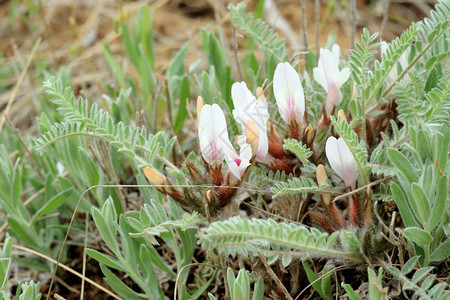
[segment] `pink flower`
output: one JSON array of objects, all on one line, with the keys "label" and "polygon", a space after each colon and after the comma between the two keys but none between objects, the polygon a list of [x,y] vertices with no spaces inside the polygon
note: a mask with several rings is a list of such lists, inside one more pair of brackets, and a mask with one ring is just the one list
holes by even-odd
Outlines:
[{"label": "pink flower", "polygon": [[240,154],[238,155],[234,149],[230,150],[225,153],[225,158],[229,169],[232,174],[240,181],[242,176],[250,164],[250,160],[252,157],[252,149],[250,145],[246,143],[246,136],[242,135],[238,137],[238,144],[240,147]]},{"label": "pink flower", "polygon": [[292,66],[287,62],[283,63],[279,63],[276,68],[273,80],[273,90],[280,114],[284,121],[288,124],[292,123],[294,120],[298,124],[302,123],[305,110],[305,103],[302,85],[299,76]]},{"label": "pink flower", "polygon": [[325,111],[330,115],[335,106],[339,105],[342,100],[342,94],[340,91],[341,86],[348,80],[350,73],[350,68],[345,68],[339,71],[339,63],[340,49],[338,45],[334,44],[332,47],[332,51],[322,48],[320,50],[320,56],[318,64],[318,67],[313,69],[313,77],[323,88],[327,93],[327,97],[325,105]]},{"label": "pink flower", "polygon": [[204,105],[201,109],[199,121],[198,131],[200,147],[203,157],[208,164],[214,167],[223,163],[224,156],[225,151],[235,151],[229,139],[225,117],[223,111],[216,103],[212,105]]},{"label": "pink flower", "polygon": [[337,139],[331,136],[328,139],[326,143],[326,155],[330,164],[331,168],[341,177],[347,187],[352,187],[354,190],[359,170],[358,165],[351,151],[345,141],[341,138]]},{"label": "pink flower", "polygon": [[[244,82],[235,82],[232,87],[232,97],[234,106],[233,115],[235,119],[241,126],[243,135],[247,136],[247,141],[256,149],[252,149],[255,154],[257,159],[263,162],[268,152],[267,123],[269,116],[267,103],[265,99],[257,99],[250,91]],[[249,130],[252,130],[256,132],[247,132],[248,121],[253,121],[256,126],[252,126]],[[253,141],[249,139],[260,139],[257,141]]]},{"label": "pink flower", "polygon": [[201,151],[203,157],[208,164],[215,168],[223,163],[224,158],[226,159],[228,167],[233,176],[239,180],[246,170],[250,163],[252,156],[252,149],[250,145],[246,143],[246,136],[242,135],[238,137],[238,143],[240,147],[240,154],[238,155],[230,141],[228,135],[226,120],[222,109],[216,104],[211,105],[203,105],[200,114],[198,131]]}]

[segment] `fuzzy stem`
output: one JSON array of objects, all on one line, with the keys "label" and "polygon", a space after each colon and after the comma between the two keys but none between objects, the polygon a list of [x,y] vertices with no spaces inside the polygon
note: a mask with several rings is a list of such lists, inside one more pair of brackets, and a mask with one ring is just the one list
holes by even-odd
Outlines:
[{"label": "fuzzy stem", "polygon": [[348,202],[349,216],[351,222],[353,226],[360,226],[361,222],[360,217],[360,207],[359,198],[358,198],[354,195],[353,195],[348,198]]}]

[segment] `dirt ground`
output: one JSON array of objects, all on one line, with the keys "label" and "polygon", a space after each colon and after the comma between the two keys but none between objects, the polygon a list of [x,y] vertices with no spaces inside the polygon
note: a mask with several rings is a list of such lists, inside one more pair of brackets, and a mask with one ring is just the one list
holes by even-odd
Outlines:
[{"label": "dirt ground", "polygon": [[[5,109],[7,102],[12,102],[8,115],[15,125],[22,129],[34,128],[34,116],[40,112],[39,101],[37,95],[42,91],[40,74],[33,71],[42,71],[43,66],[50,70],[57,70],[62,66],[70,66],[72,70],[73,85],[85,96],[94,99],[101,95],[99,87],[114,82],[114,77],[107,64],[102,52],[104,44],[109,44],[118,60],[128,72],[133,72],[130,62],[125,56],[120,33],[115,30],[113,21],[121,19],[133,20],[142,5],[148,5],[154,10],[155,72],[162,77],[172,56],[186,41],[190,41],[190,48],[186,63],[202,59],[201,42],[199,33],[201,28],[211,31],[223,30],[229,40],[228,45],[232,45],[231,39],[232,27],[226,6],[237,1],[191,0],[148,0],[132,1],[102,0],[96,1],[88,0],[76,1],[62,0],[8,1],[2,0],[0,4],[0,92],[0,110]],[[356,24],[356,40],[364,26],[373,32],[382,30],[384,12],[388,11],[382,39],[390,40],[397,36],[411,23],[427,16],[434,1],[420,1],[356,0],[357,15]],[[338,42],[348,55],[352,30],[351,5],[353,0],[342,1],[320,0],[320,18],[319,47],[324,45],[330,33],[335,32],[339,38]],[[296,50],[304,50],[300,0],[265,1],[274,3],[280,11],[265,20],[279,30],[278,25],[286,19],[288,26],[280,31],[281,36],[288,36],[288,49],[291,54]],[[315,0],[306,0],[306,18],[307,42],[310,49],[315,51]],[[41,41],[32,62],[17,93],[12,101],[13,89],[37,40]],[[248,1],[248,11],[254,11],[257,1]],[[244,42],[245,38],[239,35],[238,42]],[[268,11],[274,11],[273,5]],[[390,5],[386,11],[386,4]]]}]

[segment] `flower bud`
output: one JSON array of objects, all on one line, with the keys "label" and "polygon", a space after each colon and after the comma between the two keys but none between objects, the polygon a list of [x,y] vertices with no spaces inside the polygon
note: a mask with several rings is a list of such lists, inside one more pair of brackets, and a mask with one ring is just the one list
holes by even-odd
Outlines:
[{"label": "flower bud", "polygon": [[265,99],[264,91],[261,87],[257,87],[256,91],[257,99]]},{"label": "flower bud", "polygon": [[[333,222],[339,226],[341,228],[345,227],[345,220],[343,216],[338,210],[335,205],[331,200],[332,196],[329,194],[324,193],[322,194],[321,195],[321,199],[329,216]],[[323,165],[319,164],[316,169],[316,174],[317,180],[319,187],[320,187],[327,184],[327,175]],[[326,189],[327,192],[330,189]]]},{"label": "flower bud", "polygon": [[259,131],[256,124],[253,120],[246,120],[245,124],[246,132],[246,139],[247,143],[251,145],[252,151],[252,155],[255,156],[258,148],[259,142]]},{"label": "flower bud", "polygon": [[303,140],[306,145],[311,148],[311,147],[313,144],[315,136],[315,132],[311,124],[309,124],[307,128],[305,130],[303,136]]},{"label": "flower bud", "polygon": [[200,120],[201,111],[203,107],[203,100],[201,96],[198,96],[197,101],[197,121],[199,124]]},{"label": "flower bud", "polygon": [[[316,174],[317,180],[319,187],[320,187],[327,184],[327,175],[323,165],[321,164],[319,164],[316,169]],[[321,195],[322,199],[326,205],[330,205],[331,201],[331,195],[327,194],[323,194]]]},{"label": "flower bud", "polygon": [[149,181],[154,185],[170,185],[170,183],[165,176],[161,174],[152,168],[148,166],[144,168],[144,174]]},{"label": "flower bud", "polygon": [[338,112],[338,119],[339,117],[347,122],[348,122],[345,114],[343,110],[341,108]]}]

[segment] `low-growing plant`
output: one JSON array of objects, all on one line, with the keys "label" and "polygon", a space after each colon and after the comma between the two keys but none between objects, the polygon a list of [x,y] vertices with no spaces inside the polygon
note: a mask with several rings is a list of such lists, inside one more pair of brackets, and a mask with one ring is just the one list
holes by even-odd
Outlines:
[{"label": "low-growing plant", "polygon": [[[83,252],[96,261],[114,297],[126,299],[164,299],[171,296],[181,299],[218,299],[224,295],[229,299],[300,298],[309,288],[322,298],[381,299],[405,296],[427,299],[449,299],[447,264],[450,253],[448,183],[449,115],[450,111],[448,49],[450,5],[442,0],[424,21],[413,24],[399,37],[388,44],[364,28],[360,43],[356,42],[346,62],[337,43],[320,49],[317,64],[307,67],[316,55],[306,52],[289,56],[284,41],[264,21],[246,12],[244,3],[228,6],[232,25],[249,40],[243,64],[227,53],[223,32],[200,32],[206,67],[196,63],[187,72],[185,62],[190,44],[185,44],[174,56],[162,81],[155,75],[152,26],[153,12],[143,7],[134,23],[117,19],[117,30],[121,32],[126,52],[136,74],[129,76],[118,62],[107,44],[104,48],[105,59],[116,77],[118,88],[109,85],[101,103],[75,95],[65,69],[57,76],[48,76],[43,84],[50,108],[38,118],[40,137],[23,140],[8,123],[0,135],[0,204],[5,217],[1,227],[34,251],[57,257],[56,267],[48,262],[34,262],[34,268],[55,273],[49,286],[51,291],[58,265],[69,258],[68,241],[83,243]],[[0,256],[1,298],[12,298],[7,284],[12,257],[12,237],[6,236]],[[40,299],[39,282],[19,283],[16,295],[17,299]],[[92,218],[96,229],[90,228],[75,217],[81,213]],[[240,81],[235,81],[233,58],[241,69]],[[22,267],[33,259],[18,260]],[[255,55],[256,44],[262,55]]]}]

